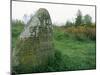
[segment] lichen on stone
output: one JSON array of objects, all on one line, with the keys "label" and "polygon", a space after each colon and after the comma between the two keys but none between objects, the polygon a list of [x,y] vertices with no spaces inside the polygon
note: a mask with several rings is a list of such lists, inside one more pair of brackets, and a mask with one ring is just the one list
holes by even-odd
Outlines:
[{"label": "lichen on stone", "polygon": [[53,58],[54,54],[53,44],[52,35],[53,35],[52,24],[51,19],[49,13],[46,9],[42,8],[40,8],[31,19],[31,22],[30,20],[26,28],[25,27],[22,33],[21,33],[16,45],[16,48],[13,50],[12,55],[12,64],[13,64],[12,66],[14,71],[22,73],[25,71],[28,72],[32,72],[33,68],[37,68],[35,67],[40,66],[47,65],[50,58],[50,60]]}]

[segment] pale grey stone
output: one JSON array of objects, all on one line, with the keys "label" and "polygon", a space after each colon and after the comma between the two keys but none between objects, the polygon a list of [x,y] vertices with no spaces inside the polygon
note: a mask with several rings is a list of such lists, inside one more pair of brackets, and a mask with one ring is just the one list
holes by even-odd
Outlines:
[{"label": "pale grey stone", "polygon": [[52,35],[53,37],[53,30],[51,19],[49,13],[46,9],[42,8],[40,8],[36,13],[30,20],[27,26],[28,27],[25,27],[19,38],[15,48],[12,53],[12,63],[15,71],[18,71],[20,68],[20,72],[26,71],[27,72],[31,72],[33,69],[34,68],[38,66],[42,66],[48,64],[48,60],[51,60],[52,59],[54,55],[53,44]]}]

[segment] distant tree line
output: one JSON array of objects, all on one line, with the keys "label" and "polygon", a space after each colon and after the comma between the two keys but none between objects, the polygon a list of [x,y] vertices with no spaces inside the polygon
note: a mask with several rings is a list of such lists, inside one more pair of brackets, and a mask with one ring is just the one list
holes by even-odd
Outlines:
[{"label": "distant tree line", "polygon": [[75,22],[72,22],[68,20],[67,21],[65,25],[68,26],[72,26],[73,25],[77,27],[77,26],[84,25],[88,25],[89,26],[93,24],[92,21],[92,17],[88,14],[87,14],[84,16],[82,16],[82,12],[79,10],[78,10],[76,15]]},{"label": "distant tree line", "polygon": [[15,19],[17,20],[12,20],[12,26],[15,25],[13,26],[18,25],[22,25],[23,27],[24,23],[22,20],[19,20]]}]

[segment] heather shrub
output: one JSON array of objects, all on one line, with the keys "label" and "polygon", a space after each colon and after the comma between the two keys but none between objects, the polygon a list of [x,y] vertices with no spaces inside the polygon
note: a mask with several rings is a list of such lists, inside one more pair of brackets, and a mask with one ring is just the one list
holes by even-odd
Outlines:
[{"label": "heather shrub", "polygon": [[85,34],[88,38],[92,40],[96,40],[96,29],[94,28],[86,28]]},{"label": "heather shrub", "polygon": [[81,26],[75,27],[73,26],[66,29],[67,34],[68,33],[70,33],[70,36],[75,38],[75,39],[79,40],[79,41],[88,39],[91,40],[95,40],[96,38],[96,31],[95,26]]}]

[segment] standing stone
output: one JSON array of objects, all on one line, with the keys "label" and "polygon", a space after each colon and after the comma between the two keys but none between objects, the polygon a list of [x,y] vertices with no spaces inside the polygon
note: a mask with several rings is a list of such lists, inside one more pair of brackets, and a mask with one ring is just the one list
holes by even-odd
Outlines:
[{"label": "standing stone", "polygon": [[53,36],[52,24],[51,19],[49,13],[46,9],[42,8],[40,8],[36,13],[30,20],[27,26],[21,34],[17,42],[16,47],[13,51],[12,54],[12,66],[14,71],[18,73],[24,73],[33,72],[34,68],[38,68],[38,67],[47,65],[49,60],[53,60],[52,59],[54,55],[53,44],[52,34]]}]

